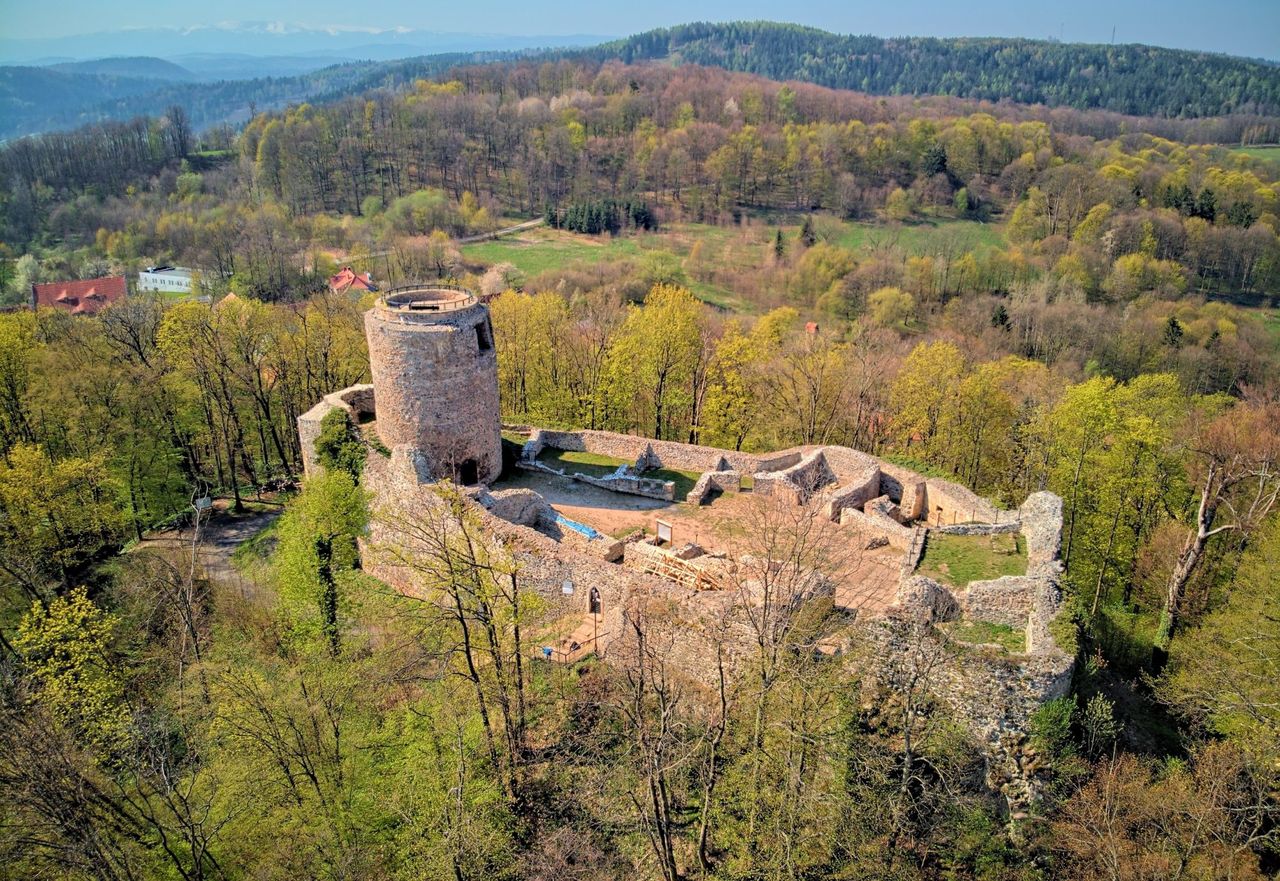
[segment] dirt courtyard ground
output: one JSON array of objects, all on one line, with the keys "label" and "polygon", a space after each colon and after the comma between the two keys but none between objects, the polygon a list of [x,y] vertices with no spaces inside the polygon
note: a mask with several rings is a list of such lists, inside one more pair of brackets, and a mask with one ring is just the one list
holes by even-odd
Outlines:
[{"label": "dirt courtyard ground", "polygon": [[[640,529],[654,535],[658,518],[672,525],[672,545],[695,543],[710,552],[734,556],[757,552],[761,499],[748,492],[719,494],[709,505],[675,503],[609,491],[567,478],[539,472],[517,471],[492,485],[492,489],[527,488],[537,491],[560,515],[617,538]],[[864,614],[877,614],[893,603],[896,593],[903,553],[892,548],[864,549],[864,538],[850,530],[831,523],[828,528],[834,531],[826,538],[839,562],[840,573],[832,573],[836,581],[835,603],[839,608]]]}]

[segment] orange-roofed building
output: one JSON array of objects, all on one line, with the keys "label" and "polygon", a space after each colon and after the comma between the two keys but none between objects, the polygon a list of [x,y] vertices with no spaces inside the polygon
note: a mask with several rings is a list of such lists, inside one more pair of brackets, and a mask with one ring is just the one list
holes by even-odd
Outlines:
[{"label": "orange-roofed building", "polygon": [[348,265],[342,268],[338,273],[330,277],[329,282],[330,289],[337,294],[349,291],[374,291],[378,290],[372,279],[371,273],[358,274]]},{"label": "orange-roofed building", "polygon": [[32,308],[37,309],[42,307],[53,308],[79,315],[94,315],[111,303],[126,298],[127,286],[124,275],[100,278],[32,284]]}]

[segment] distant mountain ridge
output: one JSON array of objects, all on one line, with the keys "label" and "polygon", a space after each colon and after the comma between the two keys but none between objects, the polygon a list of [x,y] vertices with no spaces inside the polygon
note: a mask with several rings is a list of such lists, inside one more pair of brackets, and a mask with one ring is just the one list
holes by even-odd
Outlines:
[{"label": "distant mountain ridge", "polygon": [[[589,47],[453,52],[374,62],[356,60],[368,34],[350,33],[344,63],[285,75],[269,75],[306,62],[297,58],[262,59],[257,78],[235,78],[256,68],[252,58],[222,61],[216,56],[190,56],[190,68],[157,58],[109,59],[50,67],[0,67],[0,139],[72,127],[89,122],[159,114],[174,103],[184,107],[197,128],[247,119],[251,106],[263,110],[298,102],[331,100],[380,88],[397,88],[417,78],[437,76],[454,66],[498,62],[557,60],[708,65],[783,80],[795,80],[882,95],[936,95],[1112,111],[1131,115],[1185,118],[1239,114],[1280,115],[1280,66],[1258,60],[1137,45],[1110,46],[999,38],[886,38],[839,35],[812,28],[763,21],[721,24],[699,23],[651,31]],[[166,64],[178,70],[171,77],[153,78]]]},{"label": "distant mountain ridge", "polygon": [[174,62],[155,57],[143,56],[132,57],[109,57],[84,61],[66,62],[48,65],[48,69],[70,74],[104,75],[167,81],[188,81],[197,79],[196,74]]},{"label": "distant mountain ridge", "polygon": [[723,24],[697,23],[646,32],[585,50],[587,57],[627,61],[659,60],[715,66],[783,80],[794,79],[831,87],[888,95],[939,95],[1108,110],[1133,115],[1196,117],[1241,113],[1280,114],[1280,66],[1269,62],[1208,53],[1140,45],[1072,44],[1016,38],[888,38],[838,35],[814,28],[767,22],[736,22]]}]

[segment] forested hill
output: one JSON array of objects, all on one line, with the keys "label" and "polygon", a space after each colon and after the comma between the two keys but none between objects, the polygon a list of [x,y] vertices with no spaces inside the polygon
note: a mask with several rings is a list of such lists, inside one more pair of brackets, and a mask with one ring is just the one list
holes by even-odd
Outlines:
[{"label": "forested hill", "polygon": [[307,101],[324,101],[362,93],[383,86],[397,86],[418,77],[433,77],[453,66],[493,61],[497,53],[453,53],[385,63],[355,62],[331,66],[313,72],[291,76],[192,83],[189,72],[180,79],[167,80],[37,67],[0,67],[0,140],[74,128],[88,123],[153,116],[174,105],[184,108],[196,129],[205,129],[224,122],[243,123],[255,109],[274,109]]},{"label": "forested hill", "polygon": [[876,94],[944,95],[1107,110],[1136,115],[1192,117],[1247,113],[1274,114],[1280,111],[1280,66],[1222,55],[1137,45],[1069,44],[1021,39],[886,38],[839,35],[812,28],[765,22],[742,22],[721,24],[699,23],[651,31],[581,52],[597,59],[618,58],[627,62],[662,59],[728,68],[781,80],[792,79]]},{"label": "forested hill", "polygon": [[439,76],[454,67],[494,62],[567,61],[604,63],[610,61],[696,64],[880,95],[934,95],[1103,110],[1144,117],[1197,118],[1236,115],[1280,115],[1280,66],[1227,56],[1135,45],[1104,46],[1011,39],[883,38],[839,35],[811,28],[766,22],[717,24],[699,23],[652,31],[589,48],[439,54],[385,62],[351,62],[296,76],[195,83],[179,67],[170,79],[150,69],[145,78],[137,72],[137,60],[111,60],[62,68],[0,67],[0,139],[74,127],[90,122],[154,115],[173,105],[182,106],[197,129],[247,120],[252,109],[273,109],[304,101],[322,102]]}]

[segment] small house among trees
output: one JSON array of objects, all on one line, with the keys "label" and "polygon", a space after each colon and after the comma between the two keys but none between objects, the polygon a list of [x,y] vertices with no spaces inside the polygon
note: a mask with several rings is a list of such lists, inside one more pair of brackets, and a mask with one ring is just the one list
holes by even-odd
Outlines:
[{"label": "small house among trees", "polygon": [[378,287],[374,283],[370,271],[362,274],[357,273],[349,266],[345,266],[337,273],[329,278],[329,286],[331,291],[335,293],[373,291],[377,291]]},{"label": "small house among trees", "polygon": [[123,275],[98,278],[33,284],[31,303],[33,310],[45,307],[58,309],[75,314],[94,315],[111,303],[125,298],[127,291],[126,279]]}]

